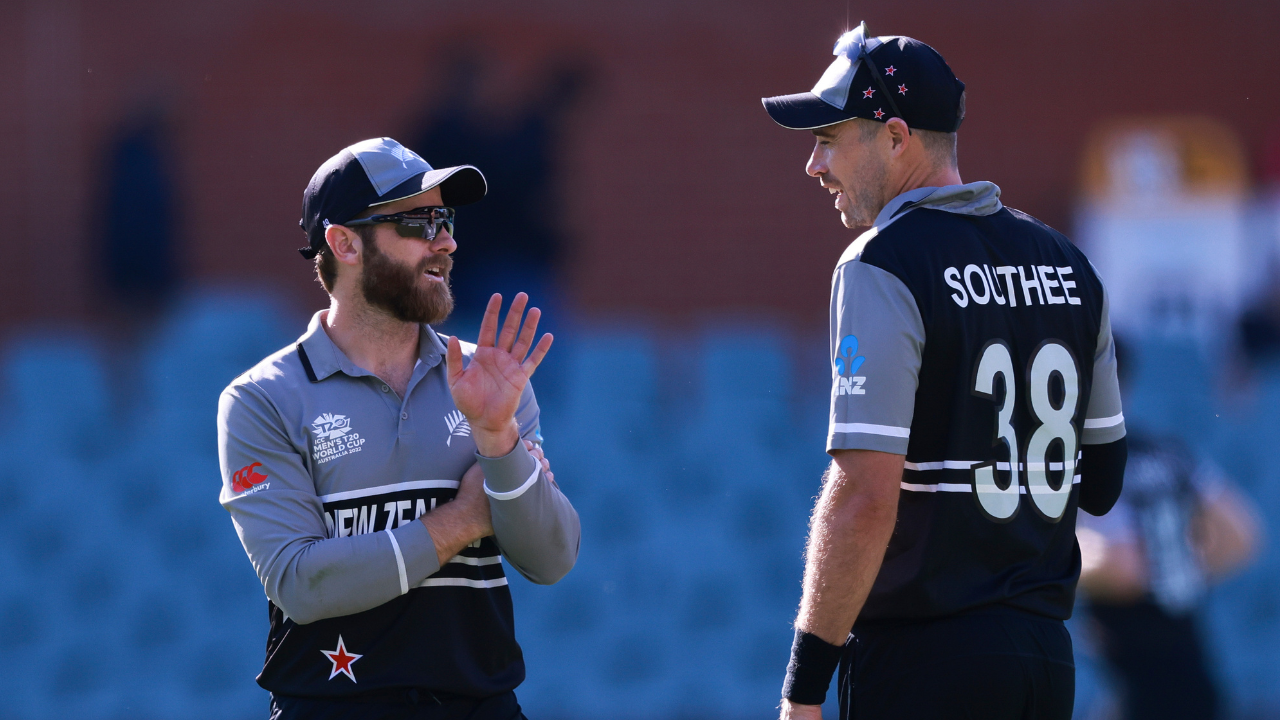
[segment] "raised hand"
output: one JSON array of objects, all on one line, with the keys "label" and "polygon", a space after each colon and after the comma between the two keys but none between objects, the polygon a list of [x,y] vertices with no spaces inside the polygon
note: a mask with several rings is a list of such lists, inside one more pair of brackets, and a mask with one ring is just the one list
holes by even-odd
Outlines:
[{"label": "raised hand", "polygon": [[514,299],[499,334],[498,321],[502,298],[497,293],[491,297],[482,320],[475,354],[464,370],[460,341],[450,337],[446,357],[448,382],[456,407],[467,417],[479,452],[487,457],[499,457],[511,452],[519,438],[519,431],[513,418],[526,385],[552,344],[553,336],[545,334],[533,345],[540,314],[540,309],[531,308],[521,324],[528,298],[525,293],[518,293]]}]

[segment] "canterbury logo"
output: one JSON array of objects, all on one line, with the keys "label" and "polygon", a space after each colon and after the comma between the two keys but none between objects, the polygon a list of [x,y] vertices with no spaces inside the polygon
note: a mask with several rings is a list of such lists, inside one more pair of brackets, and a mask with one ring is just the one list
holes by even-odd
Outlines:
[{"label": "canterbury logo", "polygon": [[444,419],[450,434],[446,442],[446,446],[451,446],[451,441],[453,436],[466,437],[471,434],[471,429],[469,423],[460,411],[456,410],[446,415]]},{"label": "canterbury logo", "polygon": [[263,464],[257,461],[237,471],[233,474],[233,489],[237,492],[242,492],[246,491],[268,479],[267,475],[254,471]]}]

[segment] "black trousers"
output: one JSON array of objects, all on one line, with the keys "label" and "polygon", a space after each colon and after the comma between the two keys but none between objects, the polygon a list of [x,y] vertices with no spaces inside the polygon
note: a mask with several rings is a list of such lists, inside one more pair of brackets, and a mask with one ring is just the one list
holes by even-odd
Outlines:
[{"label": "black trousers", "polygon": [[929,719],[934,720],[1070,720],[1074,704],[1075,672],[1071,638],[1062,622],[1011,609],[994,607],[950,617],[917,621],[859,621],[854,627],[854,639],[847,644],[839,669],[838,686],[841,720]]},{"label": "black trousers", "polygon": [[454,696],[443,697],[419,690],[381,692],[373,695],[347,699],[328,699],[291,697],[272,694],[270,720],[527,720],[520,707],[513,691],[483,699],[477,699]]}]

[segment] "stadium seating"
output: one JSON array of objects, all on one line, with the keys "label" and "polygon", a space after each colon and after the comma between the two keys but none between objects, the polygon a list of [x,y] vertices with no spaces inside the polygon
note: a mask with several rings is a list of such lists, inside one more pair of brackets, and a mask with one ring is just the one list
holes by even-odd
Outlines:
[{"label": "stadium seating", "polygon": [[[807,516],[825,464],[825,340],[728,322],[679,333],[633,325],[568,327],[535,382],[543,412],[543,434],[559,483],[581,511],[584,533],[579,565],[560,584],[544,588],[513,577],[518,629],[530,670],[519,695],[532,719],[621,718],[768,718],[774,713],[798,598]],[[265,716],[266,694],[252,682],[262,658],[266,629],[265,598],[217,496],[219,483],[214,426],[216,395],[235,375],[297,336],[300,321],[269,298],[229,292],[198,295],[178,305],[154,335],[124,348],[73,332],[20,336],[5,347],[0,364],[6,431],[0,484],[0,649],[9,661],[0,679],[4,718],[255,718]],[[1273,527],[1280,526],[1280,475],[1267,452],[1280,444],[1280,368],[1259,371],[1248,393],[1211,393],[1223,378],[1192,349],[1165,339],[1139,342],[1142,369],[1128,413],[1186,434],[1197,447],[1215,457],[1262,504]],[[1216,590],[1210,615],[1221,671],[1242,707],[1280,704],[1280,600],[1273,580],[1280,571],[1280,554],[1268,552],[1257,566]],[[1080,700],[1086,711],[1099,681],[1083,646]],[[1251,402],[1212,402],[1223,397],[1254,397]]]}]

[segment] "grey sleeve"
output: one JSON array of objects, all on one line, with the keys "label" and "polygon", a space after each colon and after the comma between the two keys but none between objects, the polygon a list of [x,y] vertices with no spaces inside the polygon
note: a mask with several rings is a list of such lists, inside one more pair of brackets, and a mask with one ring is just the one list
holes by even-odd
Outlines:
[{"label": "grey sleeve", "polygon": [[252,383],[230,386],[220,398],[217,426],[222,482],[220,502],[230,513],[237,532],[268,597],[299,625],[371,609],[400,596],[440,569],[435,546],[423,522],[411,522],[393,530],[335,538],[329,537],[320,501],[302,455],[285,434],[282,420],[266,393]]},{"label": "grey sleeve", "polygon": [[902,281],[886,270],[854,260],[838,266],[833,279],[830,314],[832,374],[828,452],[839,449],[863,449],[906,455],[925,338],[924,326],[915,299]]},{"label": "grey sleeve", "polygon": [[[476,454],[485,474],[485,489],[489,496],[492,522],[497,542],[504,556],[518,571],[532,582],[547,585],[557,582],[569,572],[576,562],[580,543],[580,522],[577,512],[556,485],[546,479],[541,466],[525,447],[522,441],[511,452],[502,458],[489,458]],[[523,439],[541,443],[538,408],[531,387],[527,387],[516,416]]]},{"label": "grey sleeve", "polygon": [[1114,343],[1109,315],[1109,297],[1104,287],[1100,327],[1096,352],[1093,360],[1094,364],[1091,389],[1083,425],[1081,444],[1104,444],[1117,441],[1126,435],[1121,402]]}]

